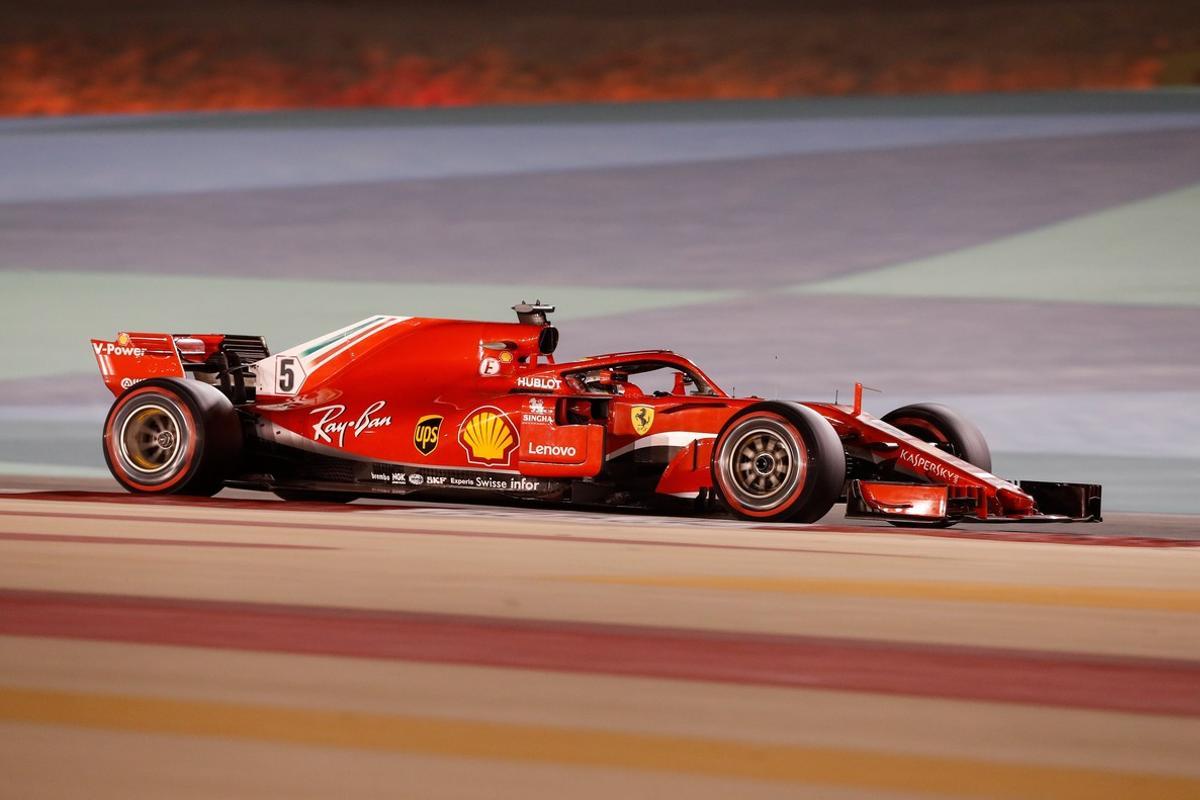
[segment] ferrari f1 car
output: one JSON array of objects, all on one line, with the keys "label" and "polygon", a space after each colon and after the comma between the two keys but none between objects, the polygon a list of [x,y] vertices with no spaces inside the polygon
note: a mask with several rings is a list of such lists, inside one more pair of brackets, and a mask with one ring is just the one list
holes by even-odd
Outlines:
[{"label": "ferrari f1 car", "polygon": [[898,524],[945,525],[960,521],[1099,521],[1099,485],[1004,480],[993,475],[987,443],[975,425],[941,404],[909,405],[877,418],[863,412],[861,385],[848,404],[731,397],[691,361],[665,349],[618,353],[561,363],[553,359],[560,332],[547,320],[553,306],[520,303],[515,324],[377,315],[273,355],[261,336],[121,332],[114,341],[91,340],[105,384],[116,396],[103,427],[103,452],[112,474],[123,487],[134,493],[210,495],[226,486],[271,491],[285,499],[345,502],[363,496],[504,496],[589,506],[682,507],[701,513],[723,509],[749,520],[813,522],[844,501],[848,516],[881,518]]}]

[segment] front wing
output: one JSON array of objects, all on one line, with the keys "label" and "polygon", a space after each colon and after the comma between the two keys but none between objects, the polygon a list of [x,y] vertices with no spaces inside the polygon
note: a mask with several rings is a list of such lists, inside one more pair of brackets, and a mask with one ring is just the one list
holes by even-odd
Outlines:
[{"label": "front wing", "polygon": [[1030,481],[1016,481],[1015,485],[1033,499],[1038,513],[1017,515],[990,513],[979,487],[852,480],[848,489],[846,517],[868,518],[937,524],[961,521],[1002,523],[1023,522],[1101,522],[1101,486],[1094,484]]}]

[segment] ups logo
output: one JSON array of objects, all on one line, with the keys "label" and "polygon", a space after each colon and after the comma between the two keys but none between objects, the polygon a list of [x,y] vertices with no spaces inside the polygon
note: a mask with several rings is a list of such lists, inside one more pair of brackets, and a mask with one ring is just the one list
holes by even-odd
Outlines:
[{"label": "ups logo", "polygon": [[436,415],[428,415],[422,417],[418,420],[414,429],[414,444],[417,450],[424,456],[431,454],[436,449],[439,439],[440,427],[444,417]]}]

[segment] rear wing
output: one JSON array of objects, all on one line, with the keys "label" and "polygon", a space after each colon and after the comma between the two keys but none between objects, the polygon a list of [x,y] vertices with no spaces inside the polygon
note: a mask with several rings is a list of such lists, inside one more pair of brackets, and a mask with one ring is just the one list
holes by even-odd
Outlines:
[{"label": "rear wing", "polygon": [[252,364],[270,355],[263,337],[225,334],[177,334],[138,332],[120,332],[114,341],[91,339],[91,346],[106,387],[115,395],[144,380],[161,377],[185,378],[190,373],[195,377],[218,386],[236,403],[252,400],[253,384]]}]

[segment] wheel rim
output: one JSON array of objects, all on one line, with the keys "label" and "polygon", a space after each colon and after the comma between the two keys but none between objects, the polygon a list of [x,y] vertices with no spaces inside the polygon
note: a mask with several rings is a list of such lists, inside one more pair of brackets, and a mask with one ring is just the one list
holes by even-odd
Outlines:
[{"label": "wheel rim", "polygon": [[152,403],[139,406],[126,414],[121,424],[117,439],[117,454],[122,466],[144,480],[166,479],[172,475],[183,456],[187,443],[185,430],[176,414],[164,405]]},{"label": "wheel rim", "polygon": [[724,491],[741,506],[754,511],[765,511],[779,507],[793,498],[797,487],[802,485],[807,469],[807,460],[792,431],[782,423],[770,419],[753,418],[737,425],[726,434],[717,460]]}]

